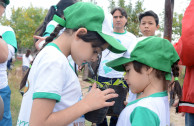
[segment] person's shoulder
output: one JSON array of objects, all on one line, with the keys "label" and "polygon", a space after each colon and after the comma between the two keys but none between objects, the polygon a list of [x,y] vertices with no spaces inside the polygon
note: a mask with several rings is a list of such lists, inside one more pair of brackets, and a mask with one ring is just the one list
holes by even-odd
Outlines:
[{"label": "person's shoulder", "polygon": [[53,46],[46,46],[40,51],[39,56],[40,54],[42,58],[43,57],[48,58],[48,60],[59,60],[57,61],[63,60],[64,62],[64,58],[66,61],[67,57],[66,59],[65,55],[63,55],[61,51],[55,47]]},{"label": "person's shoulder", "polygon": [[131,37],[135,39],[136,39],[136,36],[132,33],[127,31],[126,34],[127,35],[130,37]]},{"label": "person's shoulder", "polygon": [[2,36],[5,32],[9,31],[14,32],[14,30],[9,26],[4,26],[0,25],[0,30],[1,28],[0,33]]},{"label": "person's shoulder", "polygon": [[14,31],[12,27],[8,26],[1,26],[1,28],[5,31]]},{"label": "person's shoulder", "polygon": [[153,106],[154,102],[155,102],[155,98],[151,97],[147,97],[143,98],[136,103],[137,106],[148,107]]}]

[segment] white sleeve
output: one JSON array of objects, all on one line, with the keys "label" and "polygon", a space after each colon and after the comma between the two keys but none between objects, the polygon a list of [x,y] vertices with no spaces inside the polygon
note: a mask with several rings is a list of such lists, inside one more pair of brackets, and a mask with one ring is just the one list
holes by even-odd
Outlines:
[{"label": "white sleeve", "polygon": [[15,52],[15,48],[11,45],[8,44],[8,51],[9,49],[8,60],[9,60],[14,56]]},{"label": "white sleeve", "polygon": [[[56,57],[44,55],[37,66],[36,65],[36,70],[34,80],[35,87],[34,88],[35,93],[33,95],[33,99],[37,98],[41,98],[54,99],[59,102],[61,97],[63,86],[66,82],[66,73],[67,75],[66,69],[68,68],[66,68],[68,64],[65,62],[60,60],[59,57],[55,56]],[[33,69],[33,66],[32,67]]]},{"label": "white sleeve", "polygon": [[32,55],[29,55],[29,57],[30,63],[33,59]]},{"label": "white sleeve", "polygon": [[45,40],[41,41],[38,45],[40,50],[42,48],[45,42]]}]

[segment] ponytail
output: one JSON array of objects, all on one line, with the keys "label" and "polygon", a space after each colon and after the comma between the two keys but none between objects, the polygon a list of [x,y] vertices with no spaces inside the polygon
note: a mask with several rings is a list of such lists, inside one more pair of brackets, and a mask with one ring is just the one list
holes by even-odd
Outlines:
[{"label": "ponytail", "polygon": [[177,94],[179,101],[181,99],[182,95],[182,89],[178,80],[179,72],[179,70],[178,61],[176,62],[172,65],[172,71],[174,78],[174,80],[169,86],[171,90],[170,94],[171,96],[171,100],[173,100],[173,103],[172,101],[171,106],[174,102],[175,97]]},{"label": "ponytail", "polygon": [[[36,55],[32,62],[31,63],[32,66],[33,62],[38,54],[48,43],[52,42],[54,38],[56,38],[60,31],[61,30],[64,28],[60,25],[58,25],[50,36],[46,38],[46,41],[43,46],[40,50]],[[29,68],[22,80],[20,84],[20,91],[26,84],[26,83],[30,70],[30,68]]]}]

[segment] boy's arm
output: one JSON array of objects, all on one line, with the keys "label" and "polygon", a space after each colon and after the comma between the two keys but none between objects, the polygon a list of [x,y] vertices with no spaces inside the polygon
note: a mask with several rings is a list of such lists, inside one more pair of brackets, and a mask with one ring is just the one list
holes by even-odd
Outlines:
[{"label": "boy's arm", "polygon": [[194,9],[194,0],[191,0],[191,1],[185,12],[184,16],[182,20],[182,35],[178,42],[174,46],[177,51],[179,55],[183,65],[189,66],[193,66],[194,64],[194,58],[191,57],[194,57],[194,28],[193,30],[194,24],[194,15],[193,17]]},{"label": "boy's arm", "polygon": [[0,63],[2,63],[6,61],[8,57],[8,47],[6,43],[3,39],[0,38]]}]

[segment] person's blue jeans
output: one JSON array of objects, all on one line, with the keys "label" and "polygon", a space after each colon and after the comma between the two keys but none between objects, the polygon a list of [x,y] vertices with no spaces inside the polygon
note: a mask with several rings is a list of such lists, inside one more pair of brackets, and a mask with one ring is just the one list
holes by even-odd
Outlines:
[{"label": "person's blue jeans", "polygon": [[9,86],[4,87],[6,88],[0,89],[0,94],[3,100],[4,104],[4,111],[3,118],[0,122],[0,126],[12,126],[12,120],[10,108],[10,99],[11,91],[9,87]]},{"label": "person's blue jeans", "polygon": [[[111,82],[111,80],[113,84],[118,78],[108,78],[100,76],[98,76],[97,79],[97,81],[101,83],[102,82]],[[111,116],[110,121],[110,126],[116,126],[118,118],[119,117],[113,116]],[[106,117],[105,117],[102,123],[96,125],[99,126],[108,126],[107,119]],[[127,84],[125,80],[124,82],[127,87],[129,86]]]},{"label": "person's blue jeans", "polygon": [[194,126],[194,114],[190,113],[185,113],[185,126]]}]

